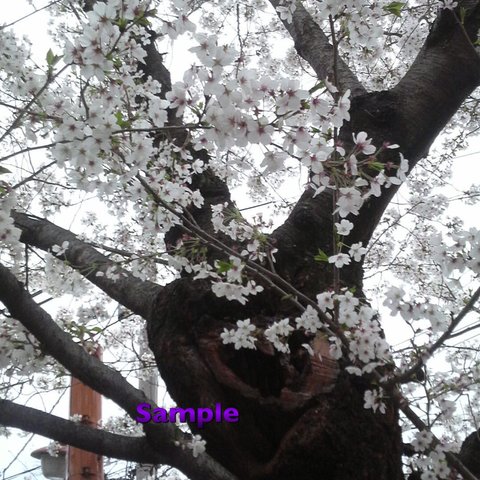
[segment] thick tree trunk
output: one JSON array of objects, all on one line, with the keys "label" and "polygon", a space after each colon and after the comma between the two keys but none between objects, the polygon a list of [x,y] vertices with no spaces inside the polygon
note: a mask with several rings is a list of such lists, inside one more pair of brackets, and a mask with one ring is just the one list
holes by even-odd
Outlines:
[{"label": "thick tree trunk", "polygon": [[313,342],[316,353],[322,352],[322,362],[312,362],[300,345],[306,339],[298,338],[291,342],[291,355],[276,354],[265,345],[260,345],[257,351],[235,350],[230,346],[222,345],[219,335],[224,326],[231,327],[236,319],[251,318],[259,327],[285,317],[291,309],[289,304],[268,292],[241,308],[214,297],[207,282],[185,278],[173,282],[159,298],[155,306],[156,316],[149,323],[150,346],[156,355],[160,372],[176,402],[182,407],[211,406],[220,403],[225,407],[236,407],[239,412],[239,423],[208,424],[198,432],[207,440],[207,451],[241,479],[290,480],[295,478],[341,480],[361,479],[393,480],[402,478],[400,457],[402,445],[397,410],[393,404],[388,405],[386,415],[364,409],[363,393],[372,386],[365,380],[339,372],[338,365],[328,356],[328,344],[322,337]]},{"label": "thick tree trunk", "polygon": [[[276,353],[271,345],[259,343],[256,351],[244,350],[235,351],[232,345],[222,345],[220,334],[224,328],[232,328],[237,320],[249,318],[258,328],[265,328],[272,323],[287,317],[294,318],[300,313],[288,298],[283,298],[264,283],[265,292],[253,298],[244,306],[215,297],[208,281],[196,281],[186,276],[171,283],[158,295],[148,327],[149,344],[156,357],[160,372],[174,400],[182,407],[213,407],[216,403],[239,409],[239,422],[235,424],[209,424],[198,432],[206,439],[208,452],[241,479],[288,480],[295,478],[341,480],[394,480],[402,478],[401,458],[402,445],[397,406],[390,402],[384,415],[364,408],[364,391],[375,387],[367,380],[347,375],[329,355],[329,341],[320,334],[315,340],[297,332],[290,343],[291,354]],[[303,293],[314,299],[315,294],[333,288],[333,270],[331,265],[315,262],[314,258],[319,248],[332,255],[333,202],[331,193],[325,193],[316,198],[307,190],[298,203],[286,223],[269,237],[277,249],[275,271]],[[357,295],[362,296],[363,269],[360,263],[342,270],[341,281],[343,285],[355,286]],[[352,124],[369,107],[378,106],[378,95],[369,95],[352,110]],[[363,127],[374,132],[376,142],[393,141],[391,128],[386,133],[372,123]],[[374,214],[364,226],[363,242],[367,243],[377,219]],[[300,345],[309,341],[322,361],[313,360]],[[351,145],[351,127],[347,126],[341,133],[346,148]]]},{"label": "thick tree trunk", "polygon": [[[259,344],[256,351],[235,351],[231,345],[221,345],[220,334],[223,328],[232,328],[237,320],[249,318],[259,329],[285,317],[294,318],[299,313],[288,299],[282,298],[265,285],[265,292],[255,297],[244,307],[216,298],[211,292],[208,283],[185,277],[170,284],[158,295],[148,327],[150,346],[155,354],[159,369],[175,401],[182,407],[209,406],[219,403],[239,409],[239,422],[235,424],[209,424],[200,433],[206,439],[208,452],[241,479],[288,480],[299,478],[306,480],[394,480],[403,478],[401,465],[402,445],[397,406],[390,402],[384,415],[364,408],[364,391],[375,387],[367,380],[347,375],[328,355],[328,340],[320,336],[313,340],[297,333],[290,343],[291,353],[287,355],[274,352],[271,346]],[[366,131],[377,147],[385,142],[398,143],[412,168],[426,153],[441,129],[480,80],[480,63],[464,32],[447,11],[442,14],[423,50],[405,78],[392,91],[363,93],[352,99],[351,120],[338,134],[347,152],[353,146],[352,133]],[[313,258],[319,249],[332,255],[333,202],[332,193],[327,191],[314,198],[311,191],[306,190],[285,223],[269,237],[277,249],[276,272],[304,294],[313,299],[315,294],[333,288],[333,272],[330,265],[316,263]],[[381,216],[396,190],[393,186],[379,197],[369,199],[355,218],[349,241],[368,243]],[[341,269],[341,285],[356,288],[356,295],[363,296],[363,271],[360,263]],[[322,355],[323,363],[313,362],[300,345],[311,340],[315,350]],[[398,153],[387,149],[379,160],[398,164]],[[477,23],[477,10],[473,10],[465,25]],[[442,41],[436,40],[434,33],[440,30]],[[422,98],[418,100],[413,84]],[[386,175],[396,175],[392,168]]]}]

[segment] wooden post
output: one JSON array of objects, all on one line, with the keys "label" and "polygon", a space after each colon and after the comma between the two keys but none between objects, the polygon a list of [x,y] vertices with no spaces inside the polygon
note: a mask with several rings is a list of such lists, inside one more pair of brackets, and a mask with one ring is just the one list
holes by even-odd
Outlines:
[{"label": "wooden post", "polygon": [[[97,428],[101,419],[101,395],[76,379],[72,377],[71,384],[70,409],[70,415],[81,415],[83,423],[92,427]],[[68,447],[68,480],[104,480],[103,467],[103,458],[99,455],[72,447]],[[93,355],[101,360],[101,350],[99,346]]]},{"label": "wooden post", "polygon": [[[139,388],[146,394],[147,398],[156,404],[158,400],[158,374],[154,372],[146,379],[139,379]],[[137,464],[136,469],[136,480],[151,480],[156,478],[156,468],[154,465],[146,464]],[[143,354],[149,351],[148,346],[147,348],[148,343],[146,335],[146,331],[144,331],[143,338],[140,347],[140,353]]]}]

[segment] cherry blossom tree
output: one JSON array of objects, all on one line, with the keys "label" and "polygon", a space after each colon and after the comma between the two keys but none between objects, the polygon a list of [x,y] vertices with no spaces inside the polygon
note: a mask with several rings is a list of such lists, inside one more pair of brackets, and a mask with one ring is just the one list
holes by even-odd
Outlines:
[{"label": "cherry blossom tree", "polygon": [[[15,34],[16,23],[1,27],[0,277],[2,398],[0,402],[0,423],[116,459],[173,466],[191,479],[294,479],[367,480],[476,478],[480,476],[478,428],[478,349],[472,336],[480,291],[480,231],[448,212],[453,200],[473,205],[480,193],[476,185],[456,196],[446,194],[453,157],[479,129],[478,112],[480,2],[254,0],[241,2],[177,0],[167,2],[131,0],[86,1],[56,0],[45,6],[51,17],[52,45],[40,63],[34,56],[35,45]],[[152,403],[131,379],[131,372],[158,370],[173,401],[180,407],[212,407],[218,403],[239,409],[239,423],[212,423],[189,431],[169,423],[135,424],[137,404]],[[127,417],[96,428],[27,405],[30,385],[41,391],[65,387],[71,374],[115,403]],[[389,346],[384,333],[386,321],[412,330],[408,344]],[[100,344],[110,352],[105,363],[88,354]],[[152,356],[136,353],[146,334]],[[372,305],[377,297],[383,302],[382,316]],[[449,367],[436,369],[432,356]],[[443,131],[441,153],[434,142]]]}]

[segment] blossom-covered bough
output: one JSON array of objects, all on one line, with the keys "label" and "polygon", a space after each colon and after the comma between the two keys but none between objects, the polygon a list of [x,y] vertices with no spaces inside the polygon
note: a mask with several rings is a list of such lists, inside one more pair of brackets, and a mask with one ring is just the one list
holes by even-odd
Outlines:
[{"label": "blossom-covered bough", "polygon": [[[479,308],[480,231],[460,228],[457,220],[432,230],[445,202],[440,195],[424,200],[431,192],[421,175],[415,180],[408,212],[419,215],[413,229],[415,240],[386,239],[402,219],[383,214],[415,165],[427,155],[435,139],[459,111],[469,123],[453,140],[462,143],[466,130],[475,132],[476,87],[480,84],[480,60],[477,53],[480,2],[349,2],[272,0],[246,2],[144,1],[69,2],[60,0],[48,6],[57,35],[40,68],[10,26],[0,29],[1,92],[0,221],[0,299],[4,306],[0,335],[0,365],[4,370],[5,392],[0,403],[0,423],[117,459],[174,466],[192,479],[286,479],[377,480],[408,478],[477,478],[479,445],[472,433],[462,445],[449,445],[454,434],[459,444],[475,428],[477,372],[475,352],[462,357],[464,372],[452,369],[448,386],[441,374],[424,375],[428,359],[476,326],[461,323]],[[141,436],[93,428],[23,405],[22,381],[8,389],[14,379],[26,378],[46,388],[45,372],[52,371],[60,380],[66,371],[113,401],[133,419],[139,403],[152,402],[124,378],[132,358],[122,357],[110,367],[87,353],[96,341],[116,349],[145,327],[158,370],[173,400],[181,407],[233,406],[239,411],[239,423],[211,423],[200,430],[191,424],[192,435],[172,424],[144,424]],[[367,248],[371,258],[388,259],[389,271],[412,285],[410,293],[398,285],[383,292],[386,308],[402,317],[414,334],[403,359],[386,342],[379,316],[370,303],[364,282]],[[249,219],[232,198],[232,186],[272,184],[276,194],[281,179],[298,170],[306,187],[273,231],[263,219]],[[266,32],[287,32],[296,46],[288,61],[271,62]],[[465,434],[450,426],[454,394],[470,405],[471,426]],[[80,302],[75,310],[50,310],[34,297],[69,293]],[[180,36],[187,39],[174,48],[171,61],[186,70],[181,80],[172,81],[164,51]],[[314,79],[298,81],[281,70],[300,66],[314,73]],[[84,233],[76,235],[73,216],[78,204],[84,206]],[[105,304],[107,297],[121,306],[118,331]],[[184,65],[179,49],[189,50],[195,63]],[[405,262],[402,271],[389,254],[401,245],[395,257]],[[149,359],[136,358],[143,367]]]}]

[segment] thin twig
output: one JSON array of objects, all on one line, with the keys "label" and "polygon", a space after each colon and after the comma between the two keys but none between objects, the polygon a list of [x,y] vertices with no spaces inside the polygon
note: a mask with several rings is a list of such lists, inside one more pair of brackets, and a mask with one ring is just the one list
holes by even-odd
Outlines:
[{"label": "thin twig", "polygon": [[425,359],[431,357],[434,352],[443,345],[445,341],[449,339],[453,331],[463,319],[473,308],[475,304],[480,298],[480,287],[479,287],[458,315],[453,319],[445,332],[431,345],[424,350],[415,364],[410,368],[401,374],[393,377],[388,380],[385,385],[402,383],[412,378],[417,372],[421,370],[425,363]]}]

